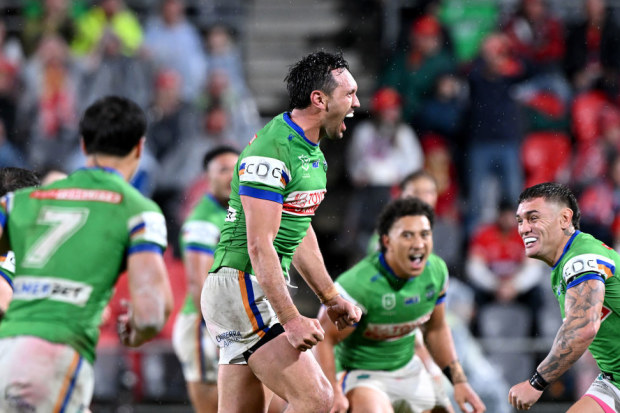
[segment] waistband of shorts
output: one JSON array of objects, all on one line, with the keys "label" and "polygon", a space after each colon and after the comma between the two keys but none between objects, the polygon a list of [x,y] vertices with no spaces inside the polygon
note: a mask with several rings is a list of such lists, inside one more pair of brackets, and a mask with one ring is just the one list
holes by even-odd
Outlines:
[{"label": "waistband of shorts", "polygon": [[[216,272],[210,273],[219,276],[232,277],[236,278],[241,274],[246,274],[244,271],[236,269],[237,268],[227,267],[220,267],[220,268],[215,271]],[[255,277],[251,274],[247,274],[252,277]]]}]

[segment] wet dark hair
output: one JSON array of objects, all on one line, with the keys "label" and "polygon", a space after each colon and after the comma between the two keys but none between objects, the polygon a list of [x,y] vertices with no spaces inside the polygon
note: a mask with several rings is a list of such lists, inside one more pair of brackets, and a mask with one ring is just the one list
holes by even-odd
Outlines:
[{"label": "wet dark hair", "polygon": [[4,196],[6,193],[14,191],[21,188],[36,186],[40,186],[40,180],[35,172],[25,169],[14,167],[6,167],[4,168],[0,168],[0,196]]},{"label": "wet dark hair", "polygon": [[403,191],[408,184],[413,181],[416,181],[421,178],[426,178],[433,182],[436,188],[438,187],[437,181],[436,181],[435,177],[423,169],[419,169],[419,170],[412,172],[406,176],[402,179],[399,185],[400,190]]},{"label": "wet dark hair", "polygon": [[550,182],[546,182],[526,188],[520,195],[518,199],[518,204],[536,198],[542,198],[546,201],[551,202],[555,202],[569,208],[573,211],[572,222],[575,229],[580,229],[580,221],[581,213],[575,196],[572,192],[566,185]]},{"label": "wet dark hair", "polygon": [[232,146],[227,145],[223,145],[215,148],[211,150],[206,153],[203,159],[203,170],[207,169],[210,162],[217,157],[223,154],[230,153],[237,155],[241,154],[238,149]]},{"label": "wet dark hair", "polygon": [[[382,211],[378,219],[377,228],[380,238],[384,235],[387,235],[395,222],[399,219],[406,216],[427,216],[432,228],[434,223],[434,212],[430,205],[423,201],[417,198],[407,198],[405,199],[396,199],[387,204]],[[380,239],[380,246],[382,252],[385,252],[385,247]]]},{"label": "wet dark hair", "polygon": [[285,79],[289,96],[289,109],[300,109],[307,108],[310,104],[310,95],[315,90],[320,90],[329,95],[338,85],[331,72],[336,69],[349,69],[348,63],[343,57],[341,52],[334,54],[323,51],[318,51],[304,57],[299,61],[290,67],[289,71]]},{"label": "wet dark hair", "polygon": [[87,154],[103,154],[117,156],[126,156],[138,144],[141,138],[145,136],[147,122],[143,110],[134,102],[124,97],[108,96],[98,100],[87,108],[80,122],[80,133],[84,141]]}]

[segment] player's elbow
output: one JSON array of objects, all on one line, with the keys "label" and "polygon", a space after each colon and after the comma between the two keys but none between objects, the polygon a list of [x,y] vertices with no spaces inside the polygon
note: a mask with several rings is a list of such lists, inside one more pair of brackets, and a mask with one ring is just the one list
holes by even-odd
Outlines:
[{"label": "player's elbow", "polygon": [[597,320],[587,324],[581,328],[576,332],[578,337],[583,341],[587,343],[591,343],[595,338],[597,334],[600,327],[600,320]]}]

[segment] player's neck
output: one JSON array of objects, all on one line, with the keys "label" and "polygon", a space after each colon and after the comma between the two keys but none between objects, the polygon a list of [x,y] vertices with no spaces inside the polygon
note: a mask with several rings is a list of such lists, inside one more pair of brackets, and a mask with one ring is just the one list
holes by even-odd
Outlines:
[{"label": "player's neck", "polygon": [[129,181],[135,172],[137,165],[137,161],[134,162],[126,157],[120,157],[108,155],[96,154],[87,156],[86,166],[91,168],[112,169],[120,173],[125,180]]},{"label": "player's neck", "polygon": [[304,109],[293,109],[290,113],[291,120],[299,126],[304,132],[307,139],[316,144],[318,144],[320,139],[321,121],[321,113],[311,107]]}]

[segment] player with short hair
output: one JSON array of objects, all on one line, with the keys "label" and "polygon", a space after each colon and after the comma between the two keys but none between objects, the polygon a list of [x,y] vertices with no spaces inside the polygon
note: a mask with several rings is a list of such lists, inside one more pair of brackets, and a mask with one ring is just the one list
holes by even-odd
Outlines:
[{"label": "player with short hair", "polygon": [[469,385],[458,360],[445,316],[445,300],[448,283],[447,265],[433,253],[432,229],[434,214],[430,206],[416,197],[393,200],[383,210],[377,222],[382,251],[371,254],[337,278],[336,285],[343,296],[362,308],[363,316],[355,327],[337,331],[328,321],[324,309],[320,310],[319,319],[326,332],[324,341],[316,346],[320,362],[334,389],[335,400],[332,412],[364,412],[371,405],[374,411],[390,412],[400,406],[417,413],[428,412],[441,403],[433,389],[432,379],[414,352],[415,329],[422,327],[427,347],[433,358],[454,384],[455,399],[463,412],[467,412],[465,405],[469,403],[477,413],[485,411],[484,405]]},{"label": "player with short hair", "polygon": [[[9,192],[12,192],[18,189],[31,186],[39,186],[40,182],[39,178],[35,172],[26,169],[14,167],[0,168],[0,197]],[[2,320],[10,302],[12,296],[15,267],[15,262],[14,253],[10,250],[0,254],[0,279],[4,279],[5,282],[0,281],[0,321]]]},{"label": "player with short hair", "polygon": [[188,288],[188,293],[184,305],[175,320],[172,341],[175,352],[181,363],[191,402],[196,412],[217,412],[217,346],[207,332],[204,321],[199,311],[202,286],[213,261],[213,254],[220,237],[220,232],[226,217],[226,209],[230,196],[232,179],[239,153],[237,149],[230,146],[219,146],[206,153],[203,160],[203,167],[209,190],[194,208],[182,226],[180,240]]},{"label": "player with short hair", "polygon": [[324,337],[318,320],[302,316],[294,304],[287,289],[290,279],[287,271],[292,263],[319,298],[327,307],[332,320],[341,328],[357,322],[360,316],[359,309],[339,295],[325,267],[311,223],[312,216],[325,195],[327,163],[319,145],[321,138],[341,139],[346,128],[344,121],[359,106],[356,83],[342,55],[320,51],[306,56],[291,67],[286,78],[291,110],[277,116],[258,132],[241,154],[233,181],[227,217],[214,257],[214,263],[203,287],[201,305],[208,329],[220,348],[220,366],[218,376],[219,412],[266,411],[271,391],[288,402],[287,412],[328,412],[332,402],[331,387],[309,349]]},{"label": "player with short hair", "polygon": [[119,334],[123,345],[137,346],[156,335],[163,327],[172,308],[172,294],[162,256],[166,243],[166,228],[163,215],[155,203],[145,198],[127,182],[137,168],[143,148],[147,120],[142,110],[130,100],[118,97],[106,97],[95,102],[85,112],[80,122],[82,148],[87,156],[86,167],[76,171],[67,178],[40,188],[27,188],[5,195],[0,201],[0,234],[15,253],[16,263],[13,297],[0,329],[0,411],[7,412],[42,411],[81,411],[88,408],[93,394],[93,365],[102,312],[111,296],[120,272],[127,267],[131,302],[130,312],[119,319]]},{"label": "player with short hair", "polygon": [[509,393],[510,403],[519,410],[528,410],[540,397],[545,388],[560,377],[589,349],[602,372],[592,384],[583,397],[569,409],[568,413],[620,412],[620,339],[620,284],[618,272],[620,257],[614,250],[590,235],[580,231],[580,211],[575,196],[567,186],[555,183],[542,183],[525,189],[520,196],[516,215],[519,233],[523,239],[526,255],[544,262],[551,267],[551,285],[559,303],[563,321],[548,355],[539,365],[531,378],[512,387]]}]

